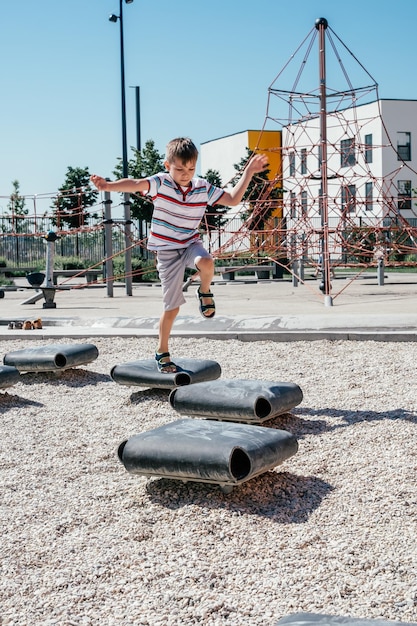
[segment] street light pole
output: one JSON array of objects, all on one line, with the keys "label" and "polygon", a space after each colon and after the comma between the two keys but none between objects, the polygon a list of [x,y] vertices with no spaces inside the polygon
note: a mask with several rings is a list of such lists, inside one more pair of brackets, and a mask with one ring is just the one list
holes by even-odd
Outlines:
[{"label": "street light pole", "polygon": [[121,70],[120,68],[121,76],[121,101],[122,123],[122,153],[123,173],[123,177],[128,177],[127,137],[126,116],[126,104],[125,81],[124,43],[123,18],[123,0],[120,0],[119,18],[120,22],[120,58]]},{"label": "street light pole", "polygon": [[[120,56],[121,78],[121,110],[122,132],[122,168],[123,178],[128,177],[127,135],[126,122],[126,104],[125,81],[124,43],[123,20],[123,0],[119,0],[119,15],[110,14],[109,21],[116,22],[119,18],[120,26]],[[131,226],[130,195],[125,193],[123,202],[124,206],[125,238],[125,275],[126,295],[132,296],[132,272],[131,249]],[[134,0],[125,0],[126,4],[131,4]]]},{"label": "street light pole", "polygon": [[139,152],[141,152],[141,133],[140,110],[140,89],[139,85],[134,87],[130,87],[135,89],[135,93],[136,115],[136,147]]}]

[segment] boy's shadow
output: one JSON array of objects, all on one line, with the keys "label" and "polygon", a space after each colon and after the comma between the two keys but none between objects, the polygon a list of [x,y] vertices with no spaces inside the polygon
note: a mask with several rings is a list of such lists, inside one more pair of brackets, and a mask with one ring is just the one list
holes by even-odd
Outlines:
[{"label": "boy's shadow", "polygon": [[[335,431],[360,423],[366,422],[385,421],[383,420],[396,421],[402,420],[417,424],[417,414],[406,409],[399,408],[386,411],[358,410],[352,410],[332,408],[327,407],[314,409],[302,408],[297,408],[296,414],[289,417],[285,416],[278,416],[270,426],[277,427],[275,424],[279,417],[286,418],[279,423],[287,425],[289,430],[299,437],[309,434],[319,434],[324,432]],[[339,421],[336,423],[331,423],[326,418],[332,418]],[[298,416],[307,416],[306,419]],[[322,418],[326,419],[317,419],[317,417]],[[308,419],[309,415],[312,419]]]}]

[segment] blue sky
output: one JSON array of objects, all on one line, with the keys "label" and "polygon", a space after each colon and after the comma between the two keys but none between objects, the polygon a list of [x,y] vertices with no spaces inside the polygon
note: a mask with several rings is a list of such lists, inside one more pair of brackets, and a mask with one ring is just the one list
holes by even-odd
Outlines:
[{"label": "blue sky", "polygon": [[[417,21],[417,3],[409,0],[351,0],[346,3],[333,0],[285,2],[280,0],[215,0],[203,3],[187,0],[134,0],[133,4],[123,5],[124,23],[128,146],[136,143],[135,90],[128,87],[139,85],[141,90],[141,124],[142,144],[152,138],[161,154],[172,137],[184,135],[192,137],[196,144],[245,130],[261,128],[264,123],[269,86],[313,27],[317,17],[326,17],[331,28],[379,83],[379,97],[417,99],[417,83],[414,72],[417,55],[415,28]],[[52,194],[64,181],[68,166],[89,168],[90,172],[110,176],[122,152],[120,86],[120,24],[108,21],[109,14],[119,11],[119,0],[3,0],[0,29],[1,79],[0,120],[0,196],[10,196],[13,179],[19,180],[22,194]],[[0,198],[0,208],[7,204],[7,199]]]}]

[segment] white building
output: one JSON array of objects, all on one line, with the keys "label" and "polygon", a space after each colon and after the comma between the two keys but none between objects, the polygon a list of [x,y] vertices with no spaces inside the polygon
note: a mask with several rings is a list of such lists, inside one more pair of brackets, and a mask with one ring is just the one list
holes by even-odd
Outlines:
[{"label": "white building", "polygon": [[[417,100],[401,100],[381,99],[359,106],[327,113],[324,134],[320,116],[314,116],[284,127],[282,132],[284,204],[284,213],[290,241],[293,248],[292,255],[298,255],[302,244],[304,256],[317,257],[320,253],[320,238],[322,234],[323,204],[327,198],[330,254],[338,257],[342,248],[349,245],[346,234],[354,229],[367,227],[375,229],[373,240],[378,229],[417,226],[416,213],[417,159]],[[327,158],[323,164],[323,152]],[[323,142],[323,135],[328,140]]]},{"label": "white building", "polygon": [[[325,143],[322,139],[323,129],[319,114],[304,115],[300,121],[285,125],[277,131],[245,131],[203,143],[201,147],[201,169],[204,174],[209,168],[218,171],[225,185],[237,174],[234,165],[247,155],[246,149],[266,151],[271,164],[270,178],[282,181],[284,195],[278,218],[285,217],[285,235],[277,237],[277,241],[284,241],[286,249],[277,251],[278,255],[293,259],[301,257],[317,261],[322,251],[323,221],[323,201],[327,205],[329,241],[328,248],[333,259],[355,257],[356,261],[369,260],[369,250],[384,239],[385,251],[413,252],[414,238],[413,229],[417,224],[417,100],[378,99],[365,104],[334,111],[328,111],[325,117]],[[230,213],[230,222],[222,234],[223,242],[239,228],[239,207]],[[365,232],[362,252],[357,241],[363,235],[357,231]],[[247,248],[250,242],[246,239],[242,245]],[[323,151],[327,159],[323,164]],[[354,240],[356,248],[352,253]]]}]

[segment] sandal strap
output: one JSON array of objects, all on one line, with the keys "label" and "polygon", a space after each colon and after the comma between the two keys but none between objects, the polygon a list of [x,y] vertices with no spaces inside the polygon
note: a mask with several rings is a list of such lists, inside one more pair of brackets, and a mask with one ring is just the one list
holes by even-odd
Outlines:
[{"label": "sandal strap", "polygon": [[176,364],[171,361],[165,362],[167,363],[161,363],[159,360],[157,363],[158,368],[161,369],[171,367],[177,367]]},{"label": "sandal strap", "polygon": [[200,292],[200,290],[198,290],[198,294],[200,298],[204,298],[208,297],[213,298],[213,294],[211,292],[205,293]]},{"label": "sandal strap", "polygon": [[213,304],[209,305],[207,305],[201,304],[200,307],[203,312],[209,309],[215,309],[215,304],[213,301]]},{"label": "sandal strap", "polygon": [[[176,364],[175,363],[171,361],[169,352],[165,352],[163,353],[155,353],[155,358],[157,362],[157,367],[160,372],[164,372],[164,370],[170,368],[174,367],[177,368]],[[163,359],[168,359],[166,362],[162,362]]]}]

